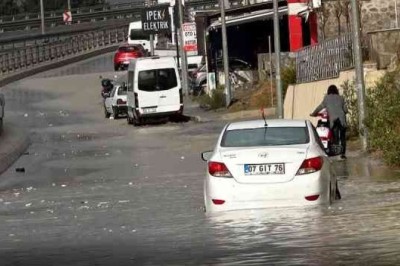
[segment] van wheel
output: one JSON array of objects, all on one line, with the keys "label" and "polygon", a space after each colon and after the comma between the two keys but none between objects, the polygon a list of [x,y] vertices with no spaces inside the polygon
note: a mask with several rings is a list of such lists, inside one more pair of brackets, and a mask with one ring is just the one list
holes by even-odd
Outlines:
[{"label": "van wheel", "polygon": [[140,126],[142,121],[141,122],[141,118],[140,118],[135,115],[134,116],[132,120],[133,120],[133,125],[136,126]]},{"label": "van wheel", "polygon": [[131,118],[130,117],[128,113],[127,116],[127,121],[128,125],[132,125],[133,123],[133,119]]}]

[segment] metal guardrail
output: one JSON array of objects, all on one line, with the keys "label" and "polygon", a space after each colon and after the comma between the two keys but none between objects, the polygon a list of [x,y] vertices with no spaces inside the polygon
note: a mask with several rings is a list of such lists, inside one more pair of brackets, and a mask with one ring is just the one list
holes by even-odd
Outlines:
[{"label": "metal guardrail", "polygon": [[77,55],[86,53],[104,48],[116,45],[127,40],[127,27],[121,27],[121,28],[110,30],[99,30],[82,33],[70,36],[65,36],[63,39],[55,40],[51,42],[37,42],[21,47],[10,48],[7,52],[0,53],[0,77],[4,76],[8,74],[36,67],[44,63],[62,59],[66,59]]},{"label": "metal guardrail", "polygon": [[333,39],[323,41],[316,45],[307,47],[302,49],[296,53],[296,62],[297,78],[296,76],[297,83],[303,83],[326,79],[338,77],[341,71],[350,68],[354,67],[353,44],[351,34],[346,34]]},{"label": "metal guardrail", "polygon": [[[140,19],[141,11],[145,6],[144,1],[135,1],[133,2],[124,4],[112,5],[97,6],[75,9],[71,9],[73,24],[78,24],[84,22],[92,22],[106,20],[131,18],[136,19]],[[40,17],[40,13],[31,13],[27,14],[23,14],[14,16],[8,16],[0,17],[0,32],[20,30],[28,30],[40,27],[41,23]],[[45,13],[45,27],[55,27],[59,25],[66,25],[63,21],[63,15],[64,10],[58,10]],[[186,2],[189,11],[190,10],[214,8],[217,2],[216,0],[194,0]],[[234,0],[240,2],[242,1]]]},{"label": "metal guardrail", "polygon": [[[133,0],[131,3],[124,3],[112,5],[101,5],[70,10],[73,18],[72,24],[76,24],[84,22],[91,22],[115,19],[128,19],[126,18],[140,19],[141,11],[145,6],[144,1]],[[41,23],[40,18],[40,13],[28,13],[19,15],[0,17],[0,32],[20,30],[27,30],[40,28]],[[215,10],[219,7],[219,0],[190,0],[185,2],[187,12],[210,10],[210,9]],[[62,19],[64,10],[58,10],[45,13],[45,27],[54,27],[65,24]],[[231,8],[234,8],[267,2],[271,2],[273,0],[231,0],[229,1]]]}]

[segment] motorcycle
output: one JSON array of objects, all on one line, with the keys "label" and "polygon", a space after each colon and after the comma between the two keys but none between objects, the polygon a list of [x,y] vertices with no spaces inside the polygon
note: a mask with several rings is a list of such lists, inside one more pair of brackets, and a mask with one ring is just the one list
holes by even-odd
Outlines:
[{"label": "motorcycle", "polygon": [[111,92],[113,88],[113,83],[111,79],[109,79],[105,78],[101,80],[102,89],[101,91],[101,95],[103,98],[104,99],[108,97]]},{"label": "motorcycle", "polygon": [[331,129],[330,126],[329,117],[328,113],[326,109],[321,110],[317,115],[319,118],[317,122],[316,130],[318,135],[319,136],[324,148],[326,153],[330,156],[336,156],[341,154],[342,150],[342,146],[340,142],[339,134],[339,130],[337,128]]}]

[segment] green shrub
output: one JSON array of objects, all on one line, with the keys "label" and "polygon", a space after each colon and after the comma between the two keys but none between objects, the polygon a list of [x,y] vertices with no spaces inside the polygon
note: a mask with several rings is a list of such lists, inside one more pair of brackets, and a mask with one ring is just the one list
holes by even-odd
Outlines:
[{"label": "green shrub", "polygon": [[365,122],[368,129],[369,137],[369,146],[372,151],[379,151],[383,156],[385,162],[390,165],[400,165],[400,68],[395,71],[385,74],[373,89],[369,90],[368,96],[366,101],[367,111],[368,115]]},{"label": "green shrub", "polygon": [[201,107],[208,109],[214,110],[225,107],[226,105],[226,97],[224,91],[224,87],[219,85],[216,89],[211,92],[211,95],[205,94],[201,96],[200,95],[199,102]]},{"label": "green shrub", "polygon": [[347,121],[348,127],[347,136],[349,137],[353,137],[358,135],[359,133],[359,118],[358,120],[359,115],[358,108],[357,93],[355,89],[354,81],[350,82],[351,81],[346,81],[340,86],[343,92],[343,96],[345,100],[345,102],[349,112],[347,115]]}]

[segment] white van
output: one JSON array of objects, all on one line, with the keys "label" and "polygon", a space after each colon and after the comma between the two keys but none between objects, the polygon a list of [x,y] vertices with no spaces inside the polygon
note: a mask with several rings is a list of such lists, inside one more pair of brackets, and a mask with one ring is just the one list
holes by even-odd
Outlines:
[{"label": "white van", "polygon": [[[129,24],[128,33],[128,44],[140,44],[143,46],[146,51],[150,53],[151,49],[150,44],[150,35],[143,32],[142,27],[142,22],[140,21],[134,21],[136,22],[132,22]],[[157,35],[154,35],[154,49],[156,48],[158,43],[158,39]]]},{"label": "white van", "polygon": [[139,125],[147,118],[167,118],[182,115],[183,111],[183,95],[177,66],[173,57],[162,57],[154,56],[150,57],[137,58],[130,61],[129,67],[127,73],[127,82],[128,86],[127,97],[127,120],[129,124]]}]

